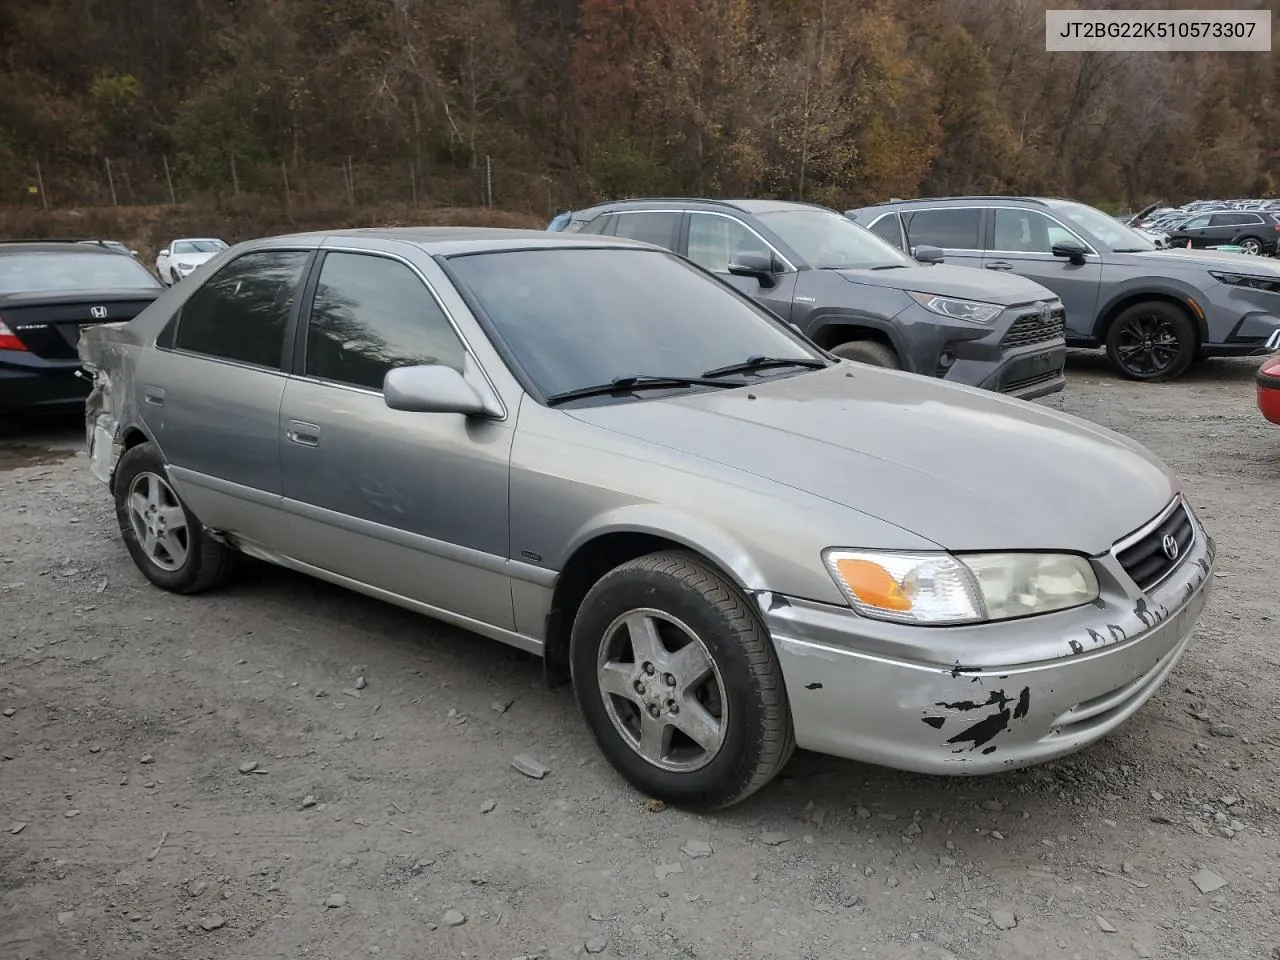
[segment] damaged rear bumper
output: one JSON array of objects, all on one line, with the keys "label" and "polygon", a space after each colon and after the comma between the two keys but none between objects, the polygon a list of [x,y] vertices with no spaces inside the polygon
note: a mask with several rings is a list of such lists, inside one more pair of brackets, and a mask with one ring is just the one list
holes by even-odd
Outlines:
[{"label": "damaged rear bumper", "polygon": [[1185,650],[1212,588],[1215,547],[1196,519],[1197,538],[1169,579],[1149,594],[1138,589],[1111,555],[1094,559],[1103,593],[1097,602],[1080,608],[1021,620],[957,628],[921,628],[869,621],[846,608],[766,594],[757,597],[781,664],[799,747],[841,757],[926,774],[979,775],[1032,765],[1072,753],[1113,731],[1146,703],[1172,671]]}]

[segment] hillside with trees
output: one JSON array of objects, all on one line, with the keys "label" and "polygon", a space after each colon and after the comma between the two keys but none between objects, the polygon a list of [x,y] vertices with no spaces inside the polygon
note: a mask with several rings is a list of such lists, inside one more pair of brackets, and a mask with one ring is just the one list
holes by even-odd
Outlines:
[{"label": "hillside with trees", "polygon": [[771,195],[841,206],[896,196],[965,192],[1044,192],[1118,205],[1206,196],[1274,195],[1280,192],[1280,68],[1274,54],[1045,53],[1044,9],[1069,5],[1035,0],[220,0],[0,0],[0,203],[33,205],[37,178],[54,205],[143,204],[231,194],[344,198],[353,205],[391,200],[493,205],[540,214],[602,197],[642,193]]}]

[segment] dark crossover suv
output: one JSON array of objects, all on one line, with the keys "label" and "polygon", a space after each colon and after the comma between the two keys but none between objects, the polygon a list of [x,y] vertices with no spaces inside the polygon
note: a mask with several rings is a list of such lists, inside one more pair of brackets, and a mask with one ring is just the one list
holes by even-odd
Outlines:
[{"label": "dark crossover suv", "polygon": [[1169,231],[1170,243],[1183,247],[1202,248],[1223,245],[1238,245],[1244,253],[1251,255],[1270,255],[1276,252],[1280,231],[1280,219],[1273,212],[1228,210],[1199,214],[1190,217]]},{"label": "dark crossover suv", "polygon": [[942,258],[939,250],[917,249],[915,260],[829,208],[797,203],[757,200],[682,199],[620,200],[569,213],[565,229],[580,233],[622,237],[648,242],[675,251],[763,304],[829,352],[847,359],[907,371],[1029,399],[1061,390],[1065,384],[1064,308],[1056,296],[1042,286],[1017,276],[1003,276],[926,262]]},{"label": "dark crossover suv", "polygon": [[80,368],[77,346],[82,329],[97,324],[130,320],[164,291],[158,281],[126,250],[122,255],[106,243],[71,241],[0,241],[0,415],[71,411],[83,405],[90,383],[78,375]]},{"label": "dark crossover suv", "polygon": [[890,201],[845,213],[903,251],[922,245],[943,248],[947,263],[1027,276],[1053,291],[1066,306],[1066,344],[1075,347],[1105,347],[1110,362],[1123,377],[1148,381],[1170,379],[1183,373],[1196,357],[1257,355],[1265,351],[1266,340],[1280,327],[1280,266],[1267,258],[1204,250],[1160,249],[1148,238],[1092,207],[1069,200],[1011,197],[956,197]]}]

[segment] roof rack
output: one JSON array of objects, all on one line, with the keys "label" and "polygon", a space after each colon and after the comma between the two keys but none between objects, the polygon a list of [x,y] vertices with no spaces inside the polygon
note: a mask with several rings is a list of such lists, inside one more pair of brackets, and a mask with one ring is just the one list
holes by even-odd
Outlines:
[{"label": "roof rack", "polygon": [[119,242],[117,241],[108,241],[100,238],[62,237],[31,237],[27,238],[0,238],[0,243],[15,244],[50,243],[63,243],[94,244],[104,246],[109,242]]},{"label": "roof rack", "polygon": [[967,195],[965,196],[943,196],[921,197],[906,199],[893,199],[865,205],[869,207],[873,207],[895,203],[906,203],[948,201],[1007,201],[1011,200],[1046,205],[1046,201],[1040,198],[1009,195]]}]

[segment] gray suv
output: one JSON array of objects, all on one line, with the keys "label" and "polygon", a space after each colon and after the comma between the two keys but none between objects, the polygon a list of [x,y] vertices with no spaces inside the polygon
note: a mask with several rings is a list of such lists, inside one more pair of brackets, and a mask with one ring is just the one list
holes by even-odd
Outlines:
[{"label": "gray suv", "polygon": [[850,211],[846,215],[903,251],[922,245],[944,248],[947,263],[1022,275],[1046,286],[1061,298],[1066,308],[1066,341],[1072,347],[1105,347],[1111,364],[1124,377],[1137,380],[1167,380],[1182,374],[1195,359],[1213,356],[1247,356],[1265,352],[1266,339],[1280,327],[1280,267],[1265,258],[1182,248],[1158,249],[1151,240],[1095,208],[1069,200],[1007,197],[965,197],[892,201]]},{"label": "gray suv", "polygon": [[680,199],[619,200],[570,213],[566,229],[579,233],[623,237],[652,243],[680,253],[790,322],[821,347],[838,356],[883,367],[899,369],[1027,399],[1057,392],[1065,385],[1064,309],[1048,289],[1020,277],[985,274],[971,269],[936,265],[943,252],[918,248],[915,260],[833,210],[807,204],[760,200]]}]

